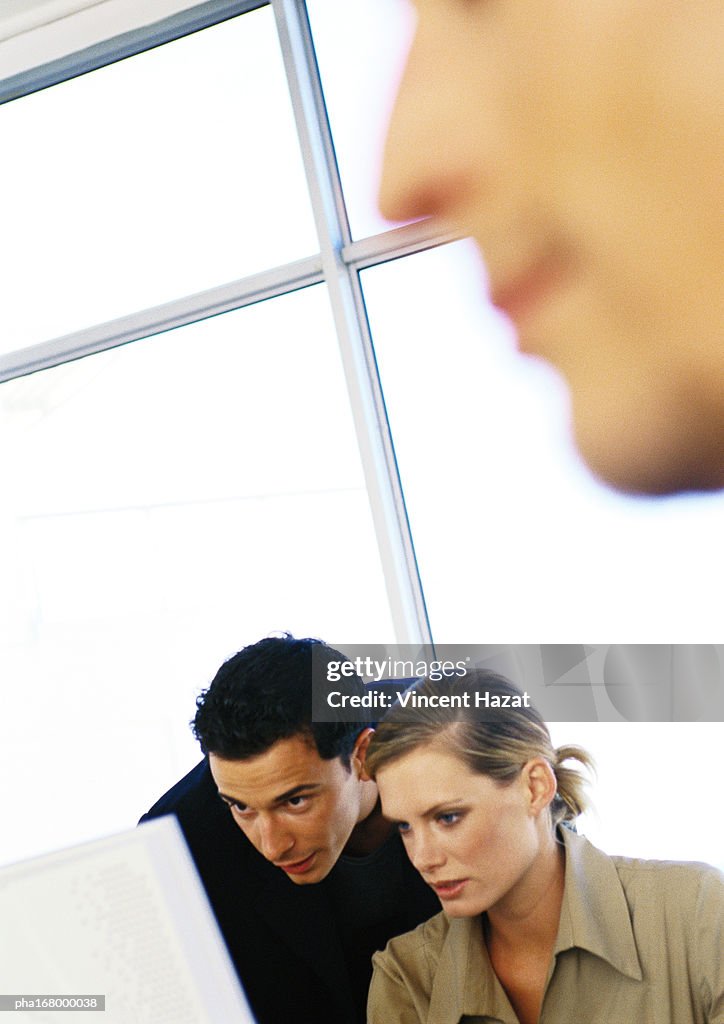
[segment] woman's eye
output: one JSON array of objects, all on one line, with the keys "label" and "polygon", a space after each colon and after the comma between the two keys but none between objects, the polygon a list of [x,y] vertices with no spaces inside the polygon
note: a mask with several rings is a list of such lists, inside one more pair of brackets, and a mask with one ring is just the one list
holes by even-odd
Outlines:
[{"label": "woman's eye", "polygon": [[408,822],[402,821],[398,821],[395,826],[400,834],[404,834],[410,832],[410,826]]},{"label": "woman's eye", "polygon": [[438,821],[445,826],[453,825],[461,819],[461,812],[443,812],[436,817]]}]

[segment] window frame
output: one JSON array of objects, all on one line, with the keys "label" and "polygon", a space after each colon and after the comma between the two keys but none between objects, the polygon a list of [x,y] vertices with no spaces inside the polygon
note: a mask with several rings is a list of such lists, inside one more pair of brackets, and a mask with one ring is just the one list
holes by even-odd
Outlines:
[{"label": "window frame", "polygon": [[[433,641],[359,276],[361,270],[454,240],[422,221],[358,240],[352,240],[305,0],[210,0],[139,25],[132,0],[106,0],[60,20],[23,33],[25,53],[49,52],[48,37],[56,28],[56,50],[75,21],[77,48],[45,62],[33,64],[0,80],[0,105],[257,9],[271,6],[276,23],[319,242],[319,252],[299,260],[143,310],[130,310],[125,316],[0,355],[0,382],[150,337],[198,321],[318,283],[325,283],[329,294],[397,643],[428,644]],[[98,39],[101,8],[116,13],[113,32]],[[179,6],[179,0],[156,0],[155,9]],[[0,60],[6,47],[12,39],[0,43]]]}]

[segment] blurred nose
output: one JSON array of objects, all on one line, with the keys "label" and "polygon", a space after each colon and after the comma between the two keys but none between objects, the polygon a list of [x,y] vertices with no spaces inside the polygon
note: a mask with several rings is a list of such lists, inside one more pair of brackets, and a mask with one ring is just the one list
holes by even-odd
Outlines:
[{"label": "blurred nose", "polygon": [[289,833],[279,822],[270,817],[266,819],[260,814],[254,826],[254,834],[250,837],[258,850],[267,860],[274,862],[282,861],[286,854],[293,849],[295,842],[294,836]]},{"label": "blurred nose", "polygon": [[421,874],[426,875],[433,872],[445,863],[445,858],[444,854],[433,837],[424,831],[419,831],[406,841],[406,846],[409,857],[414,866]]},{"label": "blurred nose", "polygon": [[378,202],[382,215],[391,220],[410,220],[429,216],[439,218],[449,227],[467,227],[454,212],[468,197],[475,180],[469,158],[471,125],[466,124],[461,107],[466,87],[458,70],[453,40],[439,31],[439,26],[421,15],[400,84],[388,128]]}]

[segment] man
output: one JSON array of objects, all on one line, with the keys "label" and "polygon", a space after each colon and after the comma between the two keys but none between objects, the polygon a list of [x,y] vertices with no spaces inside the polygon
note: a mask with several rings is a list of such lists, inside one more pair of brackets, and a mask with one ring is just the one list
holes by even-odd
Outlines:
[{"label": "man", "polygon": [[[398,834],[381,815],[376,786],[363,772],[364,756],[372,731],[361,722],[312,722],[312,667],[348,659],[319,641],[289,637],[265,639],[239,652],[222,666],[207,691],[200,695],[193,727],[206,758],[154,805],[142,820],[175,812],[184,832],[241,981],[260,1024],[309,1019],[318,1024],[356,1024],[363,1021],[373,953],[392,937],[413,927],[439,910],[439,902],[408,863]],[[357,676],[334,684],[336,689],[362,695],[365,688]]]},{"label": "man", "polygon": [[515,3],[415,0],[417,28],[389,129],[380,201],[383,214],[394,220],[432,216],[477,242],[486,262],[492,300],[515,322],[521,351],[549,360],[568,380],[577,445],[594,472],[624,490],[656,493],[724,487],[724,212],[721,183],[724,149],[721,97],[724,92],[724,6],[720,3],[663,3],[659,0],[583,3],[578,0],[521,0]]}]

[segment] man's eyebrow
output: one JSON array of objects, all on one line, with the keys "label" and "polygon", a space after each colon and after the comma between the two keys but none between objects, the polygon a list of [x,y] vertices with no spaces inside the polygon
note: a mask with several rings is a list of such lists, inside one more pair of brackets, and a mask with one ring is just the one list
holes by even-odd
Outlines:
[{"label": "man's eyebrow", "polygon": [[274,798],[274,803],[282,803],[298,795],[318,790],[321,788],[321,784],[317,783],[304,783],[298,785]]},{"label": "man's eyebrow", "polygon": [[231,803],[242,803],[238,799],[222,792],[218,789],[217,794],[221,800]]},{"label": "man's eyebrow", "polygon": [[[285,802],[293,797],[315,791],[321,788],[319,783],[304,783],[298,785],[287,791],[273,798],[272,803],[277,804]],[[237,797],[224,793],[219,790],[218,795],[221,799],[230,803],[246,806],[243,800]]]}]

